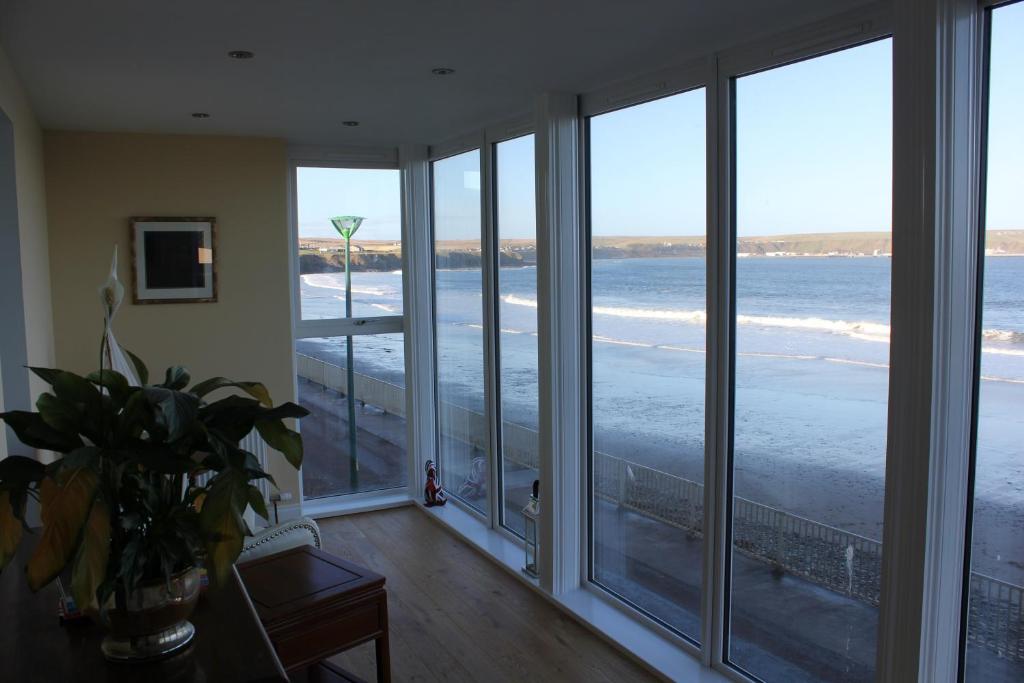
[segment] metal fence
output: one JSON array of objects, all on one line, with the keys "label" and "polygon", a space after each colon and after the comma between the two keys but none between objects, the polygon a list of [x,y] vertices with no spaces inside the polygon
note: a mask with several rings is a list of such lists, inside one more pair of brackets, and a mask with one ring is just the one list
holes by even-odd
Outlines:
[{"label": "metal fence", "polygon": [[[733,543],[739,551],[813,583],[872,605],[880,603],[881,542],[736,496],[733,509]],[[703,484],[600,452],[594,452],[594,495],[641,515],[700,536],[703,530]],[[971,573],[968,642],[1012,661],[1024,661],[1024,588],[977,573]],[[488,424],[484,415],[444,402],[441,407],[447,437],[465,442],[481,452],[486,452]],[[536,430],[504,421],[502,431],[503,457],[521,466],[534,469],[538,467],[538,436]],[[358,399],[400,416],[405,416],[405,388],[356,373],[355,391]],[[342,392],[345,388],[343,368],[298,353],[298,376]],[[449,474],[464,475],[471,468],[471,456],[462,452],[456,462],[445,463]]]}]

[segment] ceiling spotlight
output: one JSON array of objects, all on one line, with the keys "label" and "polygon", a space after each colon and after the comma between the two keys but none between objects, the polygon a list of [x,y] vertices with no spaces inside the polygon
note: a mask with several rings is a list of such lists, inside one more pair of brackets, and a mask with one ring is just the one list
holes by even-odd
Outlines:
[{"label": "ceiling spotlight", "polygon": [[454,69],[445,67],[431,69],[431,73],[435,75],[442,76],[453,74],[455,71]]},{"label": "ceiling spotlight", "polygon": [[254,57],[254,53],[250,51],[244,50],[234,50],[227,53],[230,58],[242,60],[251,59]]},{"label": "ceiling spotlight", "polygon": [[348,127],[355,127],[360,125],[360,121],[344,121],[343,120],[342,125]]},{"label": "ceiling spotlight", "polygon": [[210,118],[210,114],[209,113],[201,112],[195,112],[191,114],[192,117],[198,119],[205,119]]}]

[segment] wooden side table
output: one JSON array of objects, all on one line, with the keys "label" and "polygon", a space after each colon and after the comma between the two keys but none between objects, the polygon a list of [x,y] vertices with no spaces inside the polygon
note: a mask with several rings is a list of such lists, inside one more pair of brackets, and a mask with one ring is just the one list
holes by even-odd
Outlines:
[{"label": "wooden side table", "polygon": [[390,682],[390,667],[386,592],[384,588],[385,577],[309,546],[302,546],[241,564],[237,567],[261,621],[285,669],[290,672],[307,668],[333,655],[371,640],[375,641],[377,677],[379,683]]}]

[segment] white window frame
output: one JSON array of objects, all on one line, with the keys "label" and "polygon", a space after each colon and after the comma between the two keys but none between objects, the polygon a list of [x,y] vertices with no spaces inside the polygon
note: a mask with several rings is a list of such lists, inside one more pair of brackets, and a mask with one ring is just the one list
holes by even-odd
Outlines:
[{"label": "white window frame", "polygon": [[[487,237],[487,209],[489,198],[487,183],[489,176],[485,162],[485,136],[481,132],[461,136],[450,141],[429,147],[428,170],[431,207],[428,218],[430,251],[430,299],[431,323],[430,334],[433,340],[432,379],[435,400],[440,401],[439,382],[436,351],[438,347],[436,321],[437,310],[435,257],[436,209],[433,202],[434,192],[434,163],[469,152],[477,151],[480,179],[481,285],[482,303],[481,318],[484,328],[481,332],[483,346],[484,408],[487,418],[493,417],[494,387],[491,376],[493,345],[489,339],[491,312],[488,300],[490,269],[487,264],[490,251],[489,241]],[[494,457],[495,429],[492,419],[488,419],[488,451],[485,455],[488,463],[488,489],[482,512],[461,499],[451,491],[454,482],[448,479],[440,448],[441,431],[440,414],[435,405],[434,452],[438,455],[435,460],[440,481],[449,494],[448,502],[483,520],[490,528],[495,502],[493,461]]]},{"label": "white window frame", "polygon": [[[406,354],[404,359],[407,391],[407,404],[409,403],[411,368],[406,320],[409,313],[405,297],[408,293],[403,272],[403,315],[302,320],[299,267],[298,200],[297,174],[300,167],[399,170],[399,157],[397,148],[332,147],[295,145],[288,148],[288,221],[289,243],[289,278],[292,307],[291,351],[293,359],[297,352],[296,342],[301,338],[340,337],[396,333],[402,333],[405,340]],[[306,500],[300,471],[299,482],[299,505],[303,515],[320,517],[394,507],[408,503],[410,488],[414,480],[410,471],[406,486],[331,496]],[[406,261],[407,220],[405,216],[406,209],[403,202],[402,213],[402,261]],[[293,391],[298,395],[298,379],[295,375]]]},{"label": "white window frame", "polygon": [[485,245],[486,262],[490,275],[485,280],[485,306],[487,311],[488,351],[489,355],[488,374],[493,387],[491,394],[493,405],[488,405],[492,425],[491,446],[494,453],[490,486],[493,493],[489,526],[519,546],[525,542],[514,532],[502,523],[504,496],[503,465],[503,435],[504,419],[502,414],[501,387],[500,324],[500,270],[499,263],[500,241],[498,217],[496,148],[501,143],[535,134],[532,117],[521,117],[487,128],[484,132],[486,154],[483,164],[486,174],[482,180],[485,191],[485,241],[490,243]]},{"label": "white window frame", "polygon": [[[487,499],[483,513],[453,495],[448,499],[484,524],[485,528],[497,532],[505,541],[521,548],[524,541],[501,523],[501,508],[503,501],[501,459],[500,359],[498,355],[497,321],[498,273],[497,269],[498,245],[496,207],[496,174],[494,150],[498,143],[534,133],[533,117],[520,116],[430,147],[428,153],[431,198],[433,190],[432,163],[463,153],[478,150],[480,159],[481,195],[480,200],[481,223],[483,327],[485,395],[484,403],[489,425],[487,461],[489,477]],[[436,319],[436,290],[432,279],[431,284],[431,320]],[[430,215],[431,273],[433,278],[433,211]],[[445,480],[442,462],[439,467],[443,482],[451,486],[453,482]],[[431,327],[431,335],[436,334],[436,329]],[[433,380],[436,387],[436,366]],[[434,445],[435,452],[439,452],[439,445]]]},{"label": "white window frame", "polygon": [[732,461],[734,370],[734,333],[735,205],[734,132],[735,126],[734,81],[744,76],[788,65],[890,37],[892,33],[891,18],[887,6],[875,6],[840,15],[750,45],[720,53],[717,60],[715,166],[717,173],[716,223],[713,229],[709,227],[708,258],[709,297],[708,326],[709,427],[706,478],[715,485],[705,486],[705,510],[712,511],[709,532],[704,537],[713,590],[704,596],[710,608],[704,616],[705,631],[708,635],[703,653],[708,664],[737,681],[758,680],[728,660],[730,578],[732,553],[731,525],[732,503]]},{"label": "white window frame", "polygon": [[[728,533],[732,381],[733,172],[731,78],[857,45],[894,33],[893,310],[882,582],[876,678],[880,681],[956,682],[961,662],[962,580],[965,567],[968,459],[972,393],[980,157],[981,30],[983,9],[999,3],[983,0],[905,0],[868,6],[588,94],[549,93],[538,97],[534,111],[537,215],[541,502],[539,582],[521,574],[522,548],[498,522],[496,468],[500,466],[499,438],[492,432],[489,457],[492,479],[486,516],[468,512],[458,504],[423,511],[463,537],[533,589],[661,675],[679,680],[751,681],[725,661],[725,600],[731,543]],[[587,583],[587,440],[583,309],[585,261],[582,117],[702,86],[706,87],[708,282],[705,463],[705,535],[701,649]],[[436,373],[434,353],[430,161],[480,148],[482,241],[493,257],[491,143],[500,137],[487,129],[433,147],[404,145],[398,155],[403,175],[406,358],[409,411],[410,488],[423,485],[422,461],[437,458]],[[495,402],[493,348],[485,351],[485,406]],[[494,273],[484,274],[485,300],[493,307]]]},{"label": "white window frame", "polygon": [[[580,260],[582,264],[580,287],[580,363],[582,367],[581,409],[583,439],[580,456],[580,481],[581,529],[579,565],[579,584],[598,599],[631,615],[666,640],[697,658],[702,657],[701,648],[695,641],[676,631],[592,579],[593,547],[591,480],[590,464],[593,456],[593,440],[590,405],[592,386],[592,335],[590,279],[592,236],[590,230],[588,178],[584,170],[589,169],[589,118],[701,89],[705,90],[705,166],[709,169],[714,162],[709,107],[713,102],[716,73],[714,58],[708,57],[692,61],[681,67],[663,70],[632,81],[585,95],[580,98],[580,215],[581,235]],[[714,176],[706,171],[706,237],[712,236]],[[709,532],[710,515],[704,515],[704,556],[709,556],[709,545],[715,538]],[[709,286],[714,274],[709,246],[706,257],[706,271]],[[702,572],[702,596],[707,593],[708,572],[705,568]],[[710,360],[706,372],[706,392],[712,386]],[[709,509],[707,499],[714,487],[705,486],[705,509]],[[705,463],[707,463],[707,428],[709,417],[706,413],[705,446]],[[707,346],[711,349],[711,324],[709,315]],[[701,642],[705,642],[704,632],[707,628],[702,617]],[[709,299],[712,289],[708,286],[705,291]],[[706,396],[706,406],[712,405]]]}]

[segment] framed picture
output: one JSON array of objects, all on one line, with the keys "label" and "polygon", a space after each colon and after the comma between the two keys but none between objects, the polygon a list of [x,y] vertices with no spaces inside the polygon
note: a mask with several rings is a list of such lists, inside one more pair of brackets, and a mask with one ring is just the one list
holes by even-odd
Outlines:
[{"label": "framed picture", "polygon": [[135,217],[131,219],[133,300],[137,304],[162,303],[188,303],[217,302],[215,230],[215,219],[211,217],[198,218],[182,217]]}]

